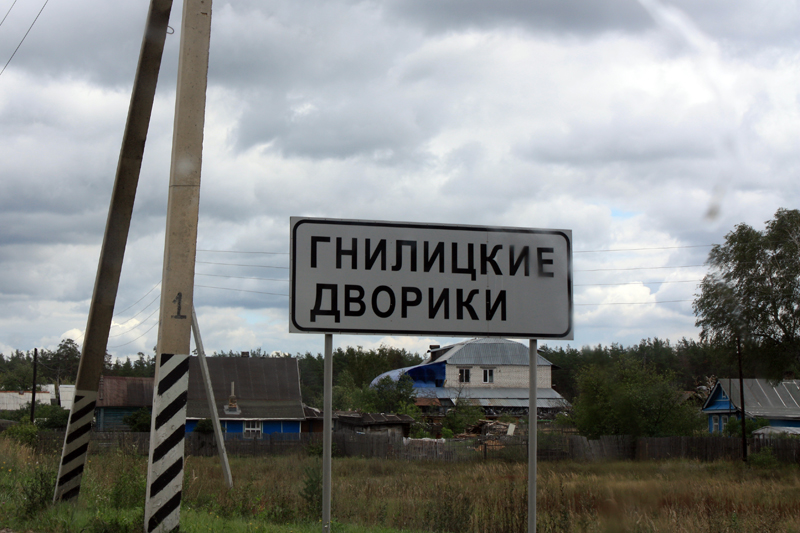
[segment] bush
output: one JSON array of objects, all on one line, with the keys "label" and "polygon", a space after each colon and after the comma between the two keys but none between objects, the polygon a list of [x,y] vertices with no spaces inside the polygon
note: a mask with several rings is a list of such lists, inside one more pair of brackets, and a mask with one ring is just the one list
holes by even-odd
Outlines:
[{"label": "bush", "polygon": [[129,426],[130,430],[133,432],[149,432],[151,427],[151,408],[143,407],[132,414],[123,417],[123,423]]},{"label": "bush", "polygon": [[194,432],[205,435],[212,434],[214,433],[214,428],[213,423],[211,419],[200,419],[195,427]]},{"label": "bush", "polygon": [[21,495],[23,499],[22,510],[25,516],[30,517],[37,515],[40,511],[48,506],[52,500],[55,488],[56,476],[56,472],[42,465],[37,465],[32,471],[21,480]]},{"label": "bush", "polygon": [[779,463],[773,452],[771,447],[764,447],[758,452],[748,455],[748,464],[755,467],[762,468],[769,468],[769,469],[778,467]]},{"label": "bush", "polygon": [[[769,425],[769,421],[763,418],[758,418],[754,419],[746,419],[745,423],[746,437],[751,439],[753,431]],[[733,417],[731,417],[723,430],[724,436],[741,437],[741,420]]]},{"label": "bush", "polygon": [[35,447],[38,437],[38,427],[29,423],[22,423],[11,426],[2,433],[5,437],[10,438],[21,444],[26,445],[31,447]]}]

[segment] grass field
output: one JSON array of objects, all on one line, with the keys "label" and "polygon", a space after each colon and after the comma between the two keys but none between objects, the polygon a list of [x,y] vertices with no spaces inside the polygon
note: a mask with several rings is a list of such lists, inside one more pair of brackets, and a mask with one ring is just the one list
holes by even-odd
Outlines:
[{"label": "grass field", "polygon": [[[767,456],[760,456],[750,466],[735,462],[702,463],[686,461],[593,463],[539,463],[537,529],[541,532],[789,532],[800,532],[800,470],[797,465],[778,465]],[[350,458],[333,460],[333,531],[386,533],[432,531],[507,533],[527,530],[527,464],[499,462],[439,463]],[[78,505],[49,506],[57,459],[52,456],[35,456],[26,448],[0,437],[0,526],[20,531],[77,532],[140,532],[142,527],[146,458],[118,452],[93,456],[88,464]],[[319,532],[320,459],[296,454],[292,456],[230,459],[236,487],[230,491],[225,487],[216,458],[189,457],[186,461],[181,531],[193,532],[223,531],[240,532]]]}]

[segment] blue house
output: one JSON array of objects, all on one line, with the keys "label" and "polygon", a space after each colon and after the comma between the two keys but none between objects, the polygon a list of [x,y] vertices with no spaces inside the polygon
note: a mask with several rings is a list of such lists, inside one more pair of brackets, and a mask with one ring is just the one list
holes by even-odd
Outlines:
[{"label": "blue house", "polygon": [[[759,418],[767,419],[772,427],[800,427],[800,380],[783,381],[774,385],[765,379],[743,379],[744,391],[745,416],[752,419]],[[709,433],[721,433],[731,417],[741,419],[741,408],[739,380],[726,378],[718,380],[704,404],[702,411],[708,418]]]},{"label": "blue house", "polygon": [[[387,376],[395,381],[405,374],[412,379],[417,397],[417,405],[430,414],[443,413],[453,406],[459,398],[482,408],[487,416],[498,416],[504,414],[519,416],[527,415],[529,407],[529,369],[530,359],[528,346],[507,339],[497,338],[477,338],[442,347],[432,345],[429,358],[419,365],[393,370],[380,375],[372,381],[372,387]],[[570,404],[552,387],[551,375],[552,363],[537,354],[537,411],[540,416],[552,416]]]},{"label": "blue house", "polygon": [[[293,358],[210,357],[206,358],[217,410],[223,431],[226,435],[260,439],[264,434],[283,433],[300,434],[301,424],[305,419],[301,395],[298,362]],[[200,419],[210,418],[198,357],[189,357],[189,380],[186,431],[192,432]]]}]

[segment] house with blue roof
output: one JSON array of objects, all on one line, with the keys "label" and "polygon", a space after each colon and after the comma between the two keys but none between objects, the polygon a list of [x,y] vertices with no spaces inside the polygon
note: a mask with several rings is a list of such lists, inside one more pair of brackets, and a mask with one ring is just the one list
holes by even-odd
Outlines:
[{"label": "house with blue roof", "polygon": [[[743,379],[745,417],[753,419],[760,418],[768,420],[771,427],[800,428],[800,380],[789,380],[773,384],[765,379]],[[742,412],[739,379],[719,379],[703,405],[702,412],[708,416],[708,433],[721,433],[731,417],[741,420]]]},{"label": "house with blue roof", "polygon": [[[409,376],[414,382],[418,405],[430,412],[445,411],[454,405],[458,397],[483,408],[487,416],[509,414],[516,416],[527,415],[529,404],[529,347],[521,343],[502,338],[478,338],[443,347],[431,347],[430,356],[420,365],[392,370],[374,378],[372,385],[386,377],[398,380],[403,375]],[[568,402],[552,388],[551,373],[553,364],[538,354],[537,365],[537,411],[540,416],[548,416],[568,406]]]}]

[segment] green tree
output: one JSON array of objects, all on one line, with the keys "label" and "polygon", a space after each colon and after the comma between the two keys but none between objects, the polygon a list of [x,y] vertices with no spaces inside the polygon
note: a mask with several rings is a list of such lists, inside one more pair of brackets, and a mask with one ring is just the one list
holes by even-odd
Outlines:
[{"label": "green tree", "polygon": [[581,370],[577,378],[578,394],[573,405],[575,425],[582,434],[591,438],[607,435],[656,436],[689,435],[702,427],[702,419],[698,410],[688,403],[681,403],[681,390],[676,386],[672,372],[657,372],[653,365],[640,362],[628,354],[619,358],[611,365],[591,365]]},{"label": "green tree", "polygon": [[[742,429],[741,420],[734,417],[731,417],[723,429],[723,434],[727,436],[736,437],[741,437]],[[769,420],[762,418],[755,418],[757,419],[746,418],[745,423],[746,438],[752,438],[752,433],[758,429],[769,425]]]},{"label": "green tree", "polygon": [[128,426],[132,432],[149,432],[151,428],[151,409],[143,406],[141,409],[129,415],[124,416],[122,422]]},{"label": "green tree", "polygon": [[396,413],[406,408],[409,404],[414,405],[416,400],[416,394],[413,380],[404,373],[397,381],[387,376],[378,381],[375,386],[366,385],[361,391],[358,399],[356,408],[363,412],[390,413]]},{"label": "green tree", "polygon": [[779,380],[785,371],[797,369],[800,350],[800,258],[800,211],[779,209],[772,220],[766,222],[765,231],[759,231],[742,222],[726,235],[724,244],[713,246],[707,261],[714,271],[706,275],[700,287],[701,291],[693,303],[697,326],[701,328],[701,340],[725,347],[731,352],[737,341],[743,343],[751,365],[756,366],[756,372]]}]

